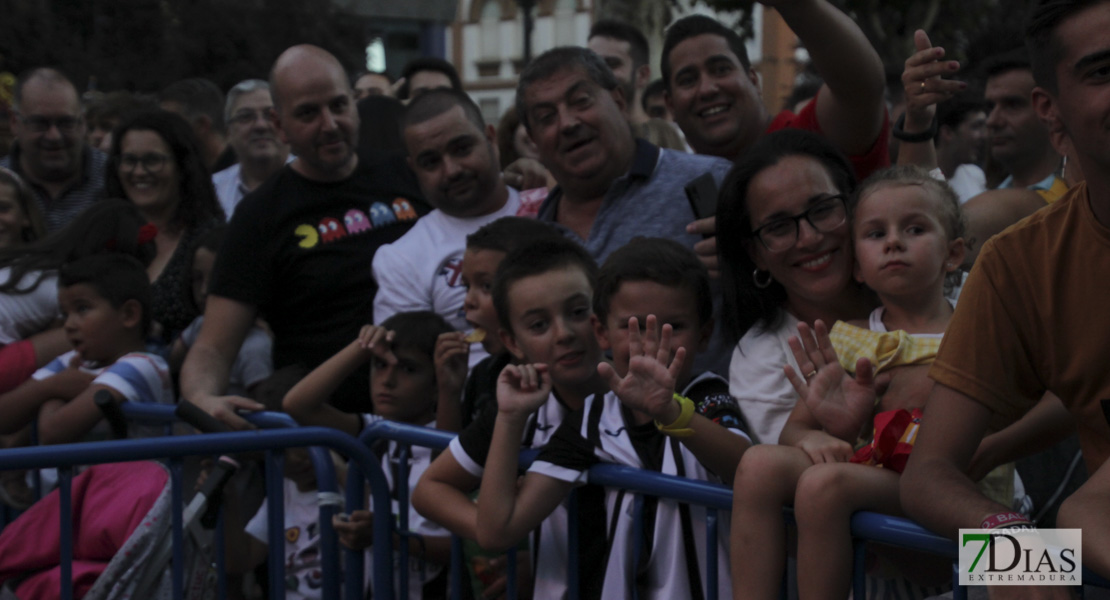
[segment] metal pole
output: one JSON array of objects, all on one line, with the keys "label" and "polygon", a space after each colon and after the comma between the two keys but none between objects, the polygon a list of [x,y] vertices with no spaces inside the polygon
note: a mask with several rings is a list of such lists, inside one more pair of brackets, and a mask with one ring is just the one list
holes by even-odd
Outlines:
[{"label": "metal pole", "polygon": [[532,57],[532,45],[531,40],[534,24],[532,16],[532,10],[536,3],[536,0],[517,0],[518,5],[523,13],[524,39],[524,47],[523,66],[527,66],[530,62]]}]

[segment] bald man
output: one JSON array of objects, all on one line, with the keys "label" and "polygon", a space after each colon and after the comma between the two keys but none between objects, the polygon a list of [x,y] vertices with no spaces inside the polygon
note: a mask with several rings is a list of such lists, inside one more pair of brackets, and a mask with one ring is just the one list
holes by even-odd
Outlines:
[{"label": "bald man", "polygon": [[[246,398],[224,395],[228,376],[244,339],[258,315],[263,317],[274,331],[273,356],[275,369],[296,364],[314,368],[355,339],[361,326],[370,321],[376,285],[369,269],[377,248],[400,238],[427,209],[413,176],[401,159],[366,157],[355,154],[359,122],[348,77],[335,57],[316,46],[302,45],[287,49],[272,66],[270,83],[274,107],[274,123],[281,139],[297,158],[241,201],[230,223],[227,239],[214,267],[202,329],[184,364],[181,378],[183,396],[234,428],[248,427],[237,411],[261,410],[262,406]],[[331,398],[343,410],[369,412],[368,369],[363,369],[343,383]]]}]

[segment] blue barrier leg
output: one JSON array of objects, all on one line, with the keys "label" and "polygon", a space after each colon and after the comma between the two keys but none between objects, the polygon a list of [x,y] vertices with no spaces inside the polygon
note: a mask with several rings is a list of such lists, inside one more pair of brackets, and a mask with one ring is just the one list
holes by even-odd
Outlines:
[{"label": "blue barrier leg", "polygon": [[[350,600],[365,600],[364,552],[344,548],[343,552],[345,563],[345,599]],[[353,461],[348,468],[345,504],[344,510],[348,515],[355,510],[363,508],[365,495],[365,481],[361,468]]]},{"label": "blue barrier leg", "polygon": [[270,599],[279,600],[285,597],[284,548],[284,495],[283,472],[283,451],[267,450],[265,472],[267,497],[269,575]]},{"label": "blue barrier leg", "polygon": [[718,558],[718,515],[716,509],[706,508],[706,525],[707,533],[706,538],[707,548],[706,580],[707,584],[706,595],[707,600],[717,600],[719,587]]},{"label": "blue barrier leg", "polygon": [[324,600],[340,600],[340,577],[337,546],[338,542],[337,535],[332,525],[332,516],[337,512],[338,490],[332,461],[329,452],[324,448],[311,446],[308,450],[316,474],[319,505],[318,515],[319,527],[319,547],[323,578],[321,593]]},{"label": "blue barrier leg", "polygon": [[[638,570],[644,543],[643,536],[643,521],[644,499],[643,495],[636,494],[633,499],[632,530],[633,542],[632,567],[634,573]],[[638,600],[639,596],[637,586],[633,585],[631,590],[632,600]],[[572,520],[571,525],[572,528],[576,527],[576,523]]]},{"label": "blue barrier leg", "polygon": [[184,566],[185,558],[183,552],[184,535],[183,528],[183,486],[182,482],[183,466],[181,458],[173,458],[169,464],[171,488],[172,512],[173,516],[172,523],[172,583],[174,600],[182,600],[184,588]]},{"label": "blue barrier leg", "polygon": [[958,561],[954,561],[952,566],[953,576],[953,600],[966,600],[968,591],[965,587],[960,584],[959,579]]},{"label": "blue barrier leg", "polygon": [[408,506],[408,484],[409,462],[411,455],[411,449],[407,444],[400,447],[398,459],[397,472],[394,484],[398,501],[398,529],[401,534],[399,548],[399,572],[398,595],[404,598],[408,596],[410,573],[410,559],[409,544],[412,534],[409,529]]},{"label": "blue barrier leg", "polygon": [[65,600],[73,600],[72,562],[73,558],[72,501],[71,487],[72,477],[72,467],[58,468],[60,534],[61,536],[61,554],[60,558],[61,578],[61,597]]},{"label": "blue barrier leg", "polygon": [[853,598],[866,598],[866,575],[865,571],[866,563],[866,543],[861,540],[853,538],[853,559],[852,568]]},{"label": "blue barrier leg", "polygon": [[449,582],[452,600],[460,600],[462,597],[462,572],[464,557],[462,539],[456,535],[451,535],[451,552]]}]

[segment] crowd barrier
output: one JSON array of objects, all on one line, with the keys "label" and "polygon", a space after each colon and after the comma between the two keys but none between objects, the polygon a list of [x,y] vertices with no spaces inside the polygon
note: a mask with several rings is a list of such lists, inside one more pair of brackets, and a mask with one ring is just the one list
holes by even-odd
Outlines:
[{"label": "crowd barrier", "polygon": [[[153,459],[168,459],[172,490],[173,589],[175,600],[183,598],[183,498],[182,463],[183,457],[265,451],[269,540],[284,540],[284,515],[282,481],[282,450],[291,447],[309,447],[320,490],[320,547],[323,578],[322,598],[339,600],[341,580],[345,581],[343,596],[349,600],[364,599],[364,553],[343,549],[346,567],[340,576],[339,545],[330,521],[338,509],[338,490],[333,465],[325,448],[333,449],[350,459],[345,497],[347,513],[364,507],[368,482],[374,506],[390,506],[392,497],[379,460],[368,450],[376,440],[393,440],[407,447],[420,446],[440,450],[447,446],[454,434],[382,420],[367,427],[358,440],[333,429],[297,426],[286,414],[257,413],[248,417],[261,430],[20,448],[0,451],[0,470],[58,468],[61,505],[63,600],[71,600],[72,528],[70,518],[70,482],[74,466]],[[716,600],[716,579],[727,574],[716,573],[717,512],[731,510],[732,492],[726,486],[603,463],[589,470],[590,483],[624,489],[636,495],[633,519],[640,519],[643,496],[656,496],[707,507],[707,600]],[[850,523],[856,547],[853,577],[854,597],[864,597],[864,554],[867,543],[880,543],[955,558],[958,552],[955,542],[928,532],[909,520],[860,511]],[[392,548],[394,531],[403,538],[407,533],[408,489],[398,489],[399,512],[396,524],[390,511],[374,511],[374,548]],[[373,552],[372,577],[376,598],[394,598],[393,552]],[[125,406],[128,420],[165,425],[170,432],[175,419],[171,407]],[[284,591],[284,544],[269,544],[269,586],[272,598],[281,598]],[[461,543],[454,538],[449,578],[455,599],[460,597],[463,565]],[[1110,583],[1085,571],[1083,580],[1099,587],[1110,587]],[[953,563],[954,599],[966,598],[966,591],[958,585]],[[396,481],[407,481],[407,461],[403,454]],[[572,600],[578,596],[573,560],[569,580]],[[408,544],[399,544],[399,564],[408,565]],[[399,572],[398,590],[407,590],[408,568]],[[573,510],[569,546],[572,554],[577,548]],[[515,556],[510,552],[509,577],[513,578]],[[522,464],[528,464],[536,453],[522,455]],[[509,598],[515,596],[511,578]],[[639,553],[641,539],[633,545]]]}]

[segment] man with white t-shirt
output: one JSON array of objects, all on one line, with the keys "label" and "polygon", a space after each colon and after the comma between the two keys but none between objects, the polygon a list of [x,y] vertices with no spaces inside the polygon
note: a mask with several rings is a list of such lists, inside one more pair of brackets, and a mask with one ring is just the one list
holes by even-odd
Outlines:
[{"label": "man with white t-shirt", "polygon": [[[429,204],[436,209],[424,217],[407,233],[395,242],[379,248],[373,260],[373,272],[379,288],[374,301],[374,323],[380,323],[395,313],[420,310],[433,310],[460,331],[467,328],[463,306],[466,291],[461,279],[461,264],[466,245],[465,237],[484,225],[504,216],[519,216],[530,212],[528,203],[523,204],[517,191],[503,183],[499,167],[499,157],[494,128],[485,124],[479,108],[464,92],[445,88],[427,91],[407,106],[401,122],[409,163]],[[469,363],[473,365],[487,355],[476,342],[471,348]]]}]

